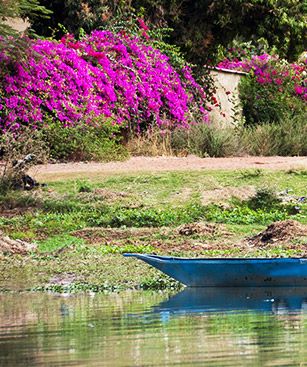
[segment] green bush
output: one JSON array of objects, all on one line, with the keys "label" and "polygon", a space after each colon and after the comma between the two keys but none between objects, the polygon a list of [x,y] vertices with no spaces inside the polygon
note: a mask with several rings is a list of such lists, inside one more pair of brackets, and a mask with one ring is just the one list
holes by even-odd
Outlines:
[{"label": "green bush", "polygon": [[85,161],[89,160],[102,161],[121,160],[127,158],[128,154],[127,151],[121,143],[120,145],[121,137],[119,127],[107,121],[95,126],[85,125],[85,124],[73,127],[67,127],[65,128],[59,123],[54,122],[47,125],[42,132],[43,138],[50,150],[50,157],[57,160],[68,161]]},{"label": "green bush", "polygon": [[124,226],[129,227],[155,227],[177,225],[184,223],[190,223],[198,220],[203,217],[205,208],[201,205],[197,203],[191,203],[183,207],[169,207],[161,209],[157,208],[126,208],[116,207],[110,208],[104,212],[96,211],[98,212],[92,212],[90,217],[88,219],[88,223],[90,226],[115,227],[120,227]]},{"label": "green bush", "polygon": [[255,195],[248,200],[247,201],[247,206],[251,209],[255,210],[260,209],[264,209],[269,210],[277,208],[278,206],[281,202],[281,200],[272,189],[266,188],[261,188],[259,189],[258,189]]},{"label": "green bush", "polygon": [[219,223],[236,224],[259,224],[266,225],[272,222],[277,221],[284,220],[288,218],[288,214],[286,209],[281,208],[268,210],[264,209],[252,209],[247,206],[246,207],[244,203],[240,206],[235,206],[228,209],[224,209],[217,205],[212,205],[207,207],[205,218],[206,220],[215,222]]},{"label": "green bush", "polygon": [[306,111],[306,106],[303,100],[294,95],[290,85],[288,87],[286,84],[281,87],[275,84],[260,84],[253,75],[250,75],[241,79],[239,86],[240,101],[241,101],[244,117],[247,125],[250,125],[262,123],[281,123],[284,119],[295,116],[300,115],[302,111]]}]

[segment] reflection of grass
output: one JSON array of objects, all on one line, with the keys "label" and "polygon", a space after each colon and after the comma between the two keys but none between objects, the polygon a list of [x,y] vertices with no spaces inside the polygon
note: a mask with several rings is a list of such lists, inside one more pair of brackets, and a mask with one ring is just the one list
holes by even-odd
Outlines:
[{"label": "reflection of grass", "polygon": [[[301,366],[306,359],[306,313],[288,313],[287,305],[276,299],[272,302],[269,296],[266,302],[256,302],[256,304],[272,306],[272,312],[260,312],[250,310],[229,312],[214,310],[210,312],[186,313],[180,312],[180,307],[174,313],[165,309],[159,310],[159,304],[168,300],[171,292],[155,292],[141,291],[101,294],[91,297],[83,293],[69,297],[62,297],[32,292],[21,294],[7,294],[1,297],[0,324],[5,326],[14,314],[14,320],[18,327],[18,339],[16,335],[16,326],[3,330],[14,340],[6,347],[3,342],[2,355],[9,358],[15,355],[19,358],[27,340],[27,346],[42,346],[39,357],[30,359],[38,363],[56,360],[58,364],[67,364],[64,351],[69,351],[69,362],[80,361],[88,365],[97,365],[97,361],[104,361],[104,365],[165,365],[172,361],[180,360],[181,364],[215,366],[232,362],[239,366],[285,365]],[[176,346],[181,348],[169,348],[169,339]],[[222,307],[228,303],[228,298],[224,296]],[[291,338],[291,348],[285,348]],[[273,314],[274,308],[279,314]],[[281,310],[275,309],[280,304]]]}]

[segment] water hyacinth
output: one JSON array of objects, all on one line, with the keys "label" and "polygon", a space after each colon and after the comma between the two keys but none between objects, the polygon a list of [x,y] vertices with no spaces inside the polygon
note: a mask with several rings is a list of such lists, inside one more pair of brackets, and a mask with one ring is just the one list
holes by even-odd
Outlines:
[{"label": "water hyacinth", "polygon": [[264,85],[275,85],[279,87],[277,92],[284,93],[286,89],[291,91],[292,95],[296,96],[307,102],[307,59],[301,64],[294,63],[290,64],[284,60],[280,60],[277,56],[272,56],[265,53],[257,56],[253,56],[249,59],[240,60],[236,59],[225,59],[217,65],[220,68],[243,71],[254,75],[258,84]]},{"label": "water hyacinth", "polygon": [[123,32],[117,35],[107,31],[95,31],[77,42],[72,35],[66,35],[60,42],[47,40],[32,41],[28,55],[25,61],[13,63],[13,68],[5,52],[0,53],[0,62],[5,73],[1,72],[0,103],[0,126],[2,131],[17,130],[22,125],[28,125],[36,128],[44,125],[50,118],[61,122],[64,127],[84,123],[90,124],[96,117],[101,116],[113,119],[114,123],[137,131],[155,124],[162,129],[178,126],[187,127],[197,118],[207,122],[208,114],[205,107],[206,95],[204,91],[195,81],[188,66],[178,73],[170,64],[168,58],[159,51],[144,43],[139,38],[129,36]]}]

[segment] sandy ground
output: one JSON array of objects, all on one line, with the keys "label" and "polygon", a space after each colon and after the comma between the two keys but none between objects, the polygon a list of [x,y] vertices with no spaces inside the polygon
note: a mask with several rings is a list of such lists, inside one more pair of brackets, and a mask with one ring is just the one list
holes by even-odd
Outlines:
[{"label": "sandy ground", "polygon": [[32,168],[30,174],[40,180],[44,179],[53,180],[75,177],[94,176],[102,176],[111,174],[122,173],[154,172],[173,171],[204,170],[226,170],[259,169],[281,170],[298,169],[307,169],[307,157],[242,157],[220,158],[200,158],[192,155],[185,157],[133,157],[126,161],[122,162],[117,162],[101,163],[91,162],[85,163],[81,162],[75,163],[66,163],[39,165]]}]

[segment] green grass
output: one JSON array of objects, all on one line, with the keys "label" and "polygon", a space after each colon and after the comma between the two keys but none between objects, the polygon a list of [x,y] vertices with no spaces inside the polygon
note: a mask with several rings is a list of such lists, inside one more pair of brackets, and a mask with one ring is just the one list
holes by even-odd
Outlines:
[{"label": "green grass", "polygon": [[59,250],[65,247],[82,245],[84,244],[84,240],[70,235],[61,235],[57,236],[54,236],[38,242],[38,251],[42,253],[47,252],[53,252],[57,250]]},{"label": "green grass", "polygon": [[[307,203],[281,203],[275,194],[287,189],[292,196],[306,196],[306,170],[298,170],[274,172],[260,170],[245,170],[239,172],[231,171],[177,172],[153,174],[133,174],[114,175],[109,177],[51,182],[46,189],[41,189],[31,192],[8,192],[6,196],[0,196],[0,206],[7,212],[13,211],[14,215],[0,216],[0,229],[14,239],[20,239],[38,243],[38,250],[25,259],[14,256],[6,256],[0,263],[0,285],[8,281],[21,284],[20,289],[66,290],[58,284],[50,284],[50,278],[56,274],[75,274],[76,278],[72,284],[66,287],[72,291],[95,289],[99,291],[110,289],[143,287],[154,289],[175,286],[169,280],[165,280],[159,273],[134,260],[121,259],[124,252],[153,252],[166,253],[179,256],[294,256],[297,252],[294,245],[293,249],[279,247],[260,250],[256,248],[244,255],[236,244],[243,238],[253,235],[275,221],[291,218],[307,224]],[[214,189],[225,190],[234,187],[238,189],[252,186],[258,190],[254,198],[243,201],[229,197],[221,202],[202,203],[202,194]],[[223,224],[227,234],[219,233],[195,234],[185,237],[178,235],[176,228],[181,225],[198,221]],[[82,237],[76,231],[96,227],[101,229],[97,239]],[[204,248],[192,249],[199,243],[212,245],[209,249]],[[300,205],[300,213],[292,215],[293,207]],[[154,231],[142,234],[142,228],[152,227]],[[111,228],[121,228],[112,234]],[[125,231],[129,231],[123,237],[119,236]],[[185,249],[178,250],[185,244]]]},{"label": "green grass", "polygon": [[[11,192],[4,196],[0,197],[0,205],[7,209],[31,207],[23,215],[16,215],[10,218],[0,217],[0,224],[3,231],[15,239],[32,240],[46,240],[55,236],[68,235],[73,231],[87,227],[148,227],[177,226],[183,223],[188,223],[203,220],[219,223],[245,225],[266,225],[273,221],[282,220],[290,217],[306,223],[306,203],[300,204],[301,211],[298,215],[290,216],[294,204],[283,205],[265,196],[267,187],[267,193],[288,190],[293,195],[302,196],[306,194],[305,176],[304,171],[277,172],[273,173],[251,170],[238,173],[226,171],[178,173],[163,173],[155,175],[117,175],[98,182],[86,180],[80,181],[55,182],[49,185],[49,191],[43,190],[31,193]],[[232,187],[245,187],[246,185],[255,187],[261,192],[265,194],[257,198],[256,205],[249,201],[241,203],[237,200],[229,200],[227,206],[216,204],[202,205],[201,196],[204,191]],[[109,200],[94,193],[101,188],[112,193],[113,197]],[[116,195],[123,192],[126,196]],[[258,204],[263,200],[262,207]],[[184,196],[180,194],[189,192]]]},{"label": "green grass", "polygon": [[79,210],[75,209],[64,213],[60,211],[45,212],[41,210],[21,216],[17,216],[12,218],[0,218],[0,224],[3,231],[14,238],[20,237],[25,240],[32,239],[35,235],[40,239],[45,239],[57,235],[68,234],[73,231],[88,227],[110,227],[114,228],[125,227],[153,227],[176,226],[185,223],[190,223],[204,220],[216,223],[237,224],[261,224],[265,225],[275,221],[283,220],[290,218],[306,222],[306,204],[301,205],[302,209],[300,214],[293,215],[289,215],[290,208],[281,204],[275,208],[266,209],[251,209],[245,203],[233,205],[226,209],[222,206],[216,205],[202,205],[199,203],[191,203],[179,207],[175,207],[123,208],[119,206],[113,206],[100,208],[96,208],[85,207]]}]

